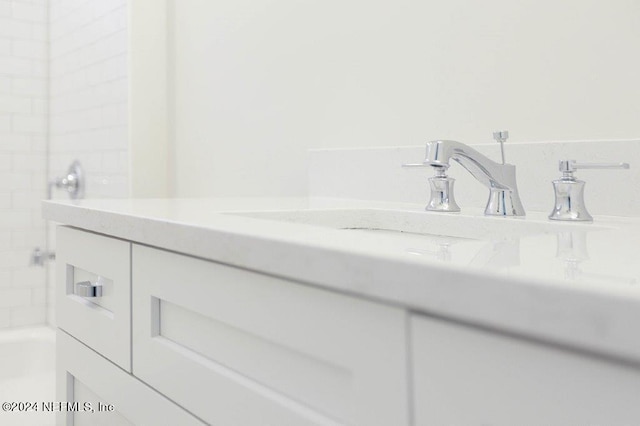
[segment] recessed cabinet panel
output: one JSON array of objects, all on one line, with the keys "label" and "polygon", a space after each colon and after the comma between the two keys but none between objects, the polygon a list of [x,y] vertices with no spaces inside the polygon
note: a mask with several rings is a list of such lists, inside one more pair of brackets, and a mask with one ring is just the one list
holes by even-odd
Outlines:
[{"label": "recessed cabinet panel", "polygon": [[125,241],[67,227],[57,227],[57,257],[56,310],[58,327],[64,330],[125,369],[131,372],[131,325],[130,243]]},{"label": "recessed cabinet panel", "polygon": [[71,376],[71,384],[73,391],[73,402],[78,402],[78,408],[83,407],[70,415],[73,417],[73,426],[135,426],[112,405],[102,399],[92,390],[81,381]]},{"label": "recessed cabinet panel", "polygon": [[323,424],[404,425],[408,423],[406,359],[405,314],[402,310],[244,270],[133,244],[133,373],[144,381],[211,424],[265,425],[318,425]]},{"label": "recessed cabinet panel", "polygon": [[540,426],[587,425],[626,426],[640,424],[640,370],[543,345],[416,315],[411,320],[415,426],[446,425]]},{"label": "recessed cabinet panel", "polygon": [[57,334],[57,401],[70,404],[58,410],[57,424],[78,426],[85,425],[99,426],[160,425],[203,426],[202,422],[178,406],[122,370],[64,332],[59,330]]}]

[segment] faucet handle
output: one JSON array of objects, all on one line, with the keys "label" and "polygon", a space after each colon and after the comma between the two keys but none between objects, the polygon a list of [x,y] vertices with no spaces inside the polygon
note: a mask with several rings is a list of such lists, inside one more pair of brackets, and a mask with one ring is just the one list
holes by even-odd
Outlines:
[{"label": "faucet handle", "polygon": [[455,201],[453,189],[455,180],[447,175],[448,165],[433,165],[426,163],[407,163],[402,165],[403,168],[416,168],[431,167],[435,174],[433,177],[429,178],[430,190],[430,201],[424,210],[438,212],[459,212],[460,208]]},{"label": "faucet handle", "polygon": [[578,163],[574,160],[563,160],[559,162],[559,170],[563,173],[560,179],[552,181],[555,193],[555,200],[554,207],[548,218],[552,220],[569,221],[592,221],[593,219],[587,210],[584,201],[584,190],[585,182],[575,178],[574,172],[579,169],[630,169],[629,163]]},{"label": "faucet handle", "polygon": [[619,163],[578,163],[574,160],[561,160],[559,163],[559,169],[563,174],[563,176],[572,177],[572,173],[579,169],[630,169],[630,164],[621,162]]},{"label": "faucet handle", "polygon": [[446,164],[441,164],[435,165],[423,162],[424,163],[403,163],[400,167],[407,168],[417,168],[432,167],[435,169],[441,169],[446,171],[450,165]]},{"label": "faucet handle", "polygon": [[496,142],[500,143],[501,147],[501,150],[502,164],[505,164],[504,143],[505,142],[506,142],[509,137],[509,133],[506,129],[501,131],[494,131],[493,133],[493,137]]},{"label": "faucet handle", "polygon": [[493,137],[496,141],[501,143],[506,142],[506,141],[509,137],[509,131],[505,130],[500,130],[502,131],[494,131],[493,133]]}]

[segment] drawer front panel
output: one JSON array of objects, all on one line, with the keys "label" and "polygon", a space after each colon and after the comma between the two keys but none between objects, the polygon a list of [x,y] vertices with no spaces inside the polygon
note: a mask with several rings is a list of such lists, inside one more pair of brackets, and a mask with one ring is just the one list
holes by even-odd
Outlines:
[{"label": "drawer front panel", "polygon": [[411,320],[413,354],[415,426],[440,425],[518,425],[527,426],[550,425],[597,425],[622,426],[638,424],[640,417],[640,374],[639,370],[543,345],[416,315]]},{"label": "drawer front panel", "polygon": [[[59,227],[57,231],[57,261],[56,306],[58,326],[128,371],[131,371],[131,322],[130,243],[66,227]],[[101,294],[97,297],[82,296],[77,284],[98,284]]]},{"label": "drawer front panel", "polygon": [[211,424],[276,425],[330,424],[407,425],[406,354],[405,313],[401,310],[243,270],[133,244],[133,373],[144,381]]},{"label": "drawer front panel", "polygon": [[167,425],[204,426],[202,422],[178,406],[122,370],[64,332],[59,330],[57,334],[57,401],[73,403],[77,402],[79,407],[89,407],[84,404],[90,404],[90,410],[60,410],[58,414],[58,425],[102,425],[106,426],[153,425]]}]

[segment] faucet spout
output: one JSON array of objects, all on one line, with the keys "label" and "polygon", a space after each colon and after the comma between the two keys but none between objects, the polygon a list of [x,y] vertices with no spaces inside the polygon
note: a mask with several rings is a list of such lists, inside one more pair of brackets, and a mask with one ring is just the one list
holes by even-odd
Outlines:
[{"label": "faucet spout", "polygon": [[518,193],[516,177],[516,169],[514,165],[496,163],[476,150],[465,144],[450,140],[435,140],[427,143],[424,164],[437,168],[448,168],[452,159],[461,165],[479,181],[490,190],[489,199],[485,211],[485,215],[502,216],[524,216],[525,212]]}]

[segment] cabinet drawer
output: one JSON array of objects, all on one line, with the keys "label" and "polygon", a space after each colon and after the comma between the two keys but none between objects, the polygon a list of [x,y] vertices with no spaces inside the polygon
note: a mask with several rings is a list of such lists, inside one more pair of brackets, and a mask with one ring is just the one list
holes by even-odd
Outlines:
[{"label": "cabinet drawer", "polygon": [[[57,232],[57,261],[56,306],[58,327],[64,330],[128,371],[131,371],[131,322],[130,243],[124,241],[66,227],[58,227]],[[101,297],[85,297],[78,294],[76,284],[88,282],[100,284],[102,293]]]},{"label": "cabinet drawer", "polygon": [[415,315],[411,320],[415,421],[416,426],[437,425],[520,425],[524,426],[597,425],[618,426],[637,425],[640,418],[640,370],[547,346]]},{"label": "cabinet drawer", "polygon": [[224,425],[309,425],[313,424],[404,425],[408,423],[406,359],[406,316],[402,310],[244,270],[133,244],[133,370],[135,375],[208,423]]},{"label": "cabinet drawer", "polygon": [[66,409],[58,409],[57,424],[78,426],[85,425],[107,425],[112,426],[141,425],[205,425],[203,423],[181,408],[122,370],[64,332],[57,330],[57,395],[56,400],[62,402],[77,403],[80,410]]}]

